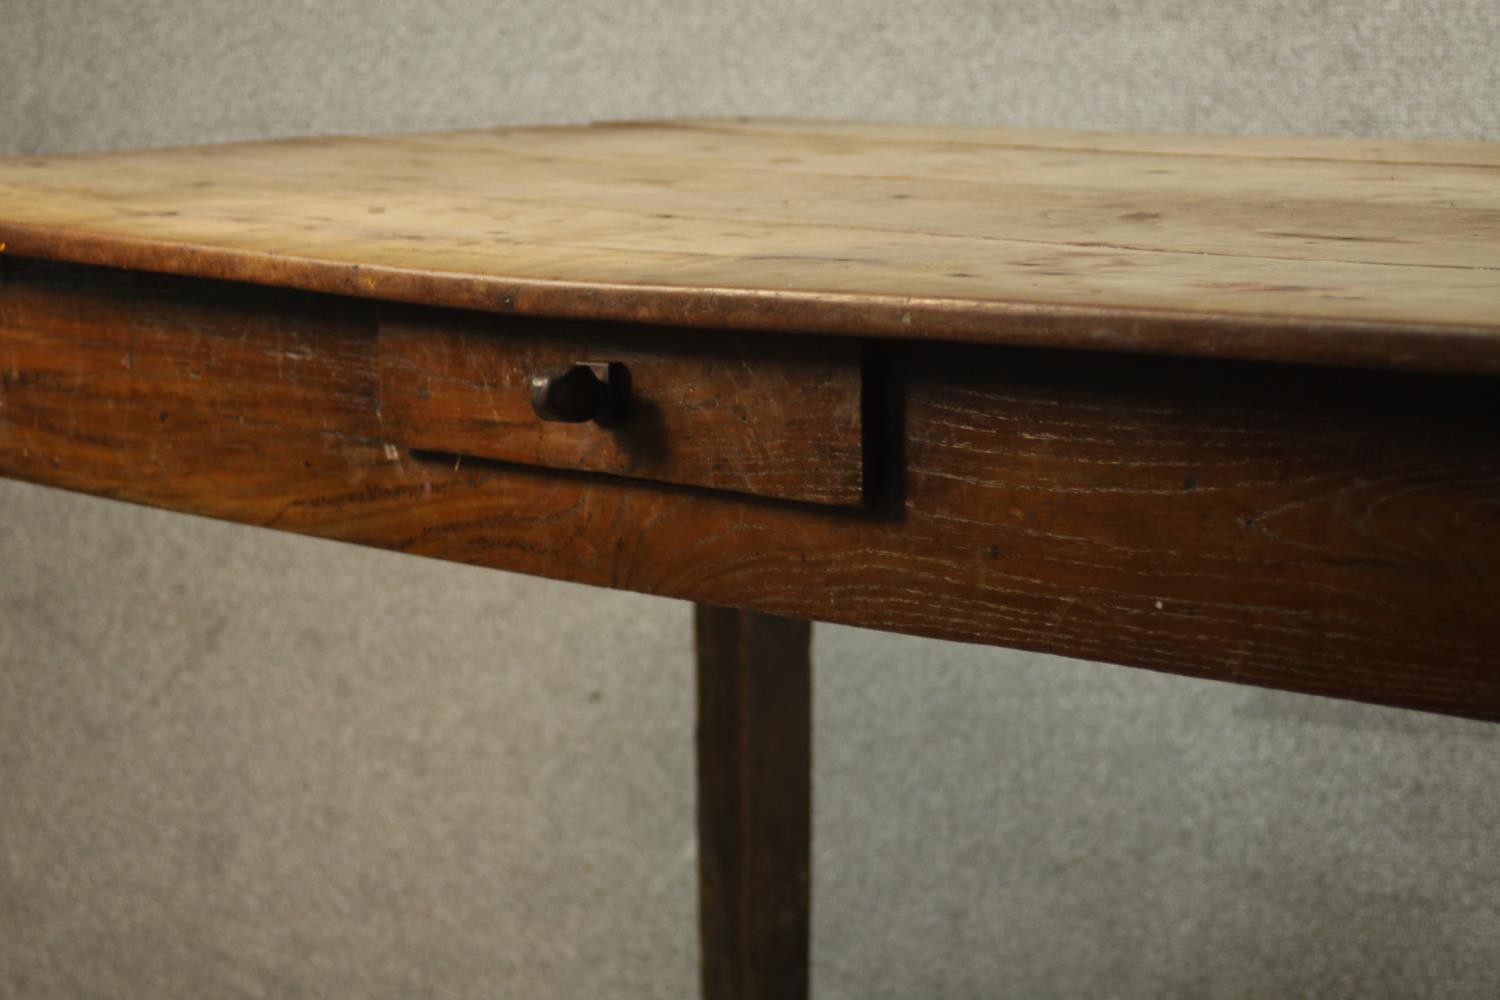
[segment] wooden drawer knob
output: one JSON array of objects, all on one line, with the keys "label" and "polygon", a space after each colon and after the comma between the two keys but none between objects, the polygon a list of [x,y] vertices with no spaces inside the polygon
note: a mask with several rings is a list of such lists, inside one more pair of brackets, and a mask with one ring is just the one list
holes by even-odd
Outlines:
[{"label": "wooden drawer knob", "polygon": [[621,418],[626,410],[629,398],[628,374],[623,364],[583,362],[542,372],[531,376],[531,404],[536,415],[544,421],[579,423],[590,421],[606,424]]}]

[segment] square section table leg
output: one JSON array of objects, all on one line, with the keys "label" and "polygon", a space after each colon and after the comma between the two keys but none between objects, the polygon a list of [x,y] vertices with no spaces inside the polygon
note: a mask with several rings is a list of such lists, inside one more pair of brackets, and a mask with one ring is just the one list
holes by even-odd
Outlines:
[{"label": "square section table leg", "polygon": [[695,613],[697,664],[697,755],[702,985],[704,1000],[799,1000],[807,995],[809,940],[809,860],[811,821],[811,622],[700,604]]}]

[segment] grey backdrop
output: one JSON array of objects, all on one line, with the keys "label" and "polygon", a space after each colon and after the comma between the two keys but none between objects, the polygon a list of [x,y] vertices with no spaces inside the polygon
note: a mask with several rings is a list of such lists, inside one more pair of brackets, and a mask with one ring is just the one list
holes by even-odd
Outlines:
[{"label": "grey backdrop", "polygon": [[[0,995],[7,997],[689,997],[696,986],[689,609],[680,603],[513,577],[176,516],[15,484],[0,484]],[[1155,675],[1146,672],[823,627],[817,637],[814,987],[820,997],[1492,997],[1500,992],[1500,727]],[[1280,2],[689,2],[385,3],[0,0],[0,153],[36,153],[302,134],[694,114],[764,114],[1089,127],[1500,138],[1500,7],[1493,2]]]}]

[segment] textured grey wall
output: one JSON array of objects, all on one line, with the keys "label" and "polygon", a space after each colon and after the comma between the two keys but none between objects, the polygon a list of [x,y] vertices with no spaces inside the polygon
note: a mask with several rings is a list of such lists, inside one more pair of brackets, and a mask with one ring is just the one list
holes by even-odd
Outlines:
[{"label": "textured grey wall", "polygon": [[[0,483],[0,997],[674,997],[691,995],[695,972],[689,617],[683,604],[470,570]],[[824,628],[818,636],[814,986],[821,997],[1495,997],[1500,983],[1500,728],[1046,658]],[[526,121],[743,113],[1108,127],[1500,138],[1500,9],[1490,0],[1462,2],[803,2],[375,3],[0,0],[0,151],[18,153]]]}]

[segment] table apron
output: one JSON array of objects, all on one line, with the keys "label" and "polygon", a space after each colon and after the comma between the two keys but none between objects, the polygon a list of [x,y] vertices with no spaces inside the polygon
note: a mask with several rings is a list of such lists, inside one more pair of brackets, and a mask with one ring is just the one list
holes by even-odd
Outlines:
[{"label": "table apron", "polygon": [[1500,394],[1493,379],[912,342],[881,342],[884,381],[864,416],[881,422],[890,445],[865,461],[873,502],[844,508],[531,465],[429,455],[394,443],[381,422],[376,302],[250,286],[9,260],[0,294],[0,476],[431,557],[760,611],[1051,653],[1482,718],[1500,716]]}]

